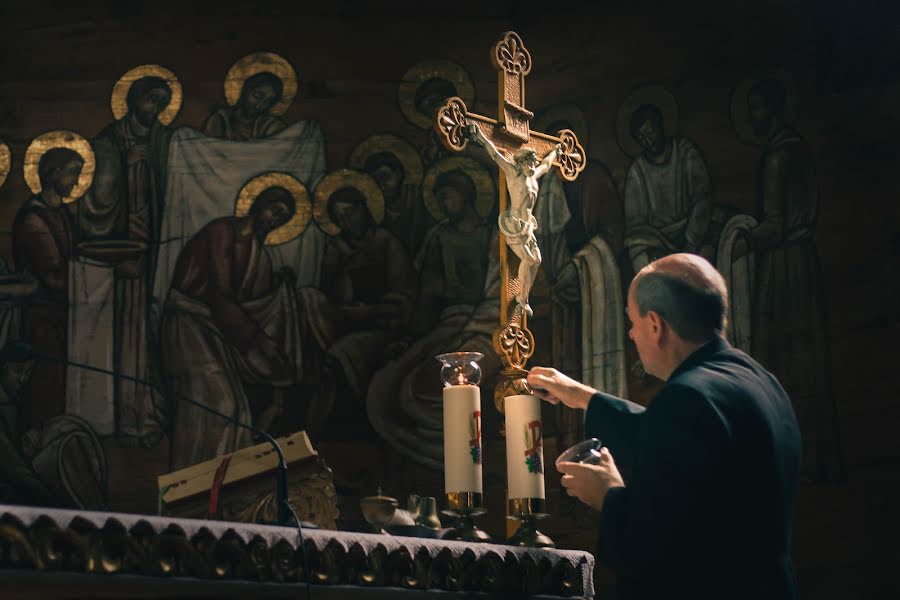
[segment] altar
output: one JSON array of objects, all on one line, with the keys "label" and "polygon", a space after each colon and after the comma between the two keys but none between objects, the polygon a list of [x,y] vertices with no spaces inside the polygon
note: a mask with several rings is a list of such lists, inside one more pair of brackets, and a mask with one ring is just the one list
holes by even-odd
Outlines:
[{"label": "altar", "polygon": [[0,584],[8,598],[291,598],[374,598],[415,597],[439,589],[453,598],[501,594],[512,596],[593,598],[594,556],[584,552],[321,530],[190,519],[172,519],[131,514],[0,506]]}]

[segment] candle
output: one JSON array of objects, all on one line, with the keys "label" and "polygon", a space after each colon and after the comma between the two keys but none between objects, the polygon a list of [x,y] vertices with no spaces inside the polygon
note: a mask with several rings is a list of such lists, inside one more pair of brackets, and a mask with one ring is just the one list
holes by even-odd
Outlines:
[{"label": "candle", "polygon": [[508,499],[534,498],[545,499],[544,468],[540,399],[532,395],[515,395],[504,398],[508,484]]},{"label": "candle", "polygon": [[482,494],[482,460],[480,388],[476,385],[453,385],[443,388],[444,447],[445,493],[461,492],[468,492]]}]

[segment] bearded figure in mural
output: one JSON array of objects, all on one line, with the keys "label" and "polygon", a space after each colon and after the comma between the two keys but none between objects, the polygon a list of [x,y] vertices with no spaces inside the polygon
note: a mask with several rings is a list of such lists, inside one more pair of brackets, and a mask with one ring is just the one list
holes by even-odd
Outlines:
[{"label": "bearded figure in mural", "polygon": [[620,145],[627,154],[635,157],[627,172],[624,186],[625,244],[635,274],[652,261],[674,252],[691,252],[713,259],[714,247],[708,240],[712,211],[711,184],[707,166],[698,147],[686,138],[669,135],[677,118],[677,107],[670,93],[659,86],[649,86],[635,91],[619,109],[617,132]]},{"label": "bearded figure in mural", "polygon": [[744,141],[764,146],[758,167],[758,208],[755,218],[745,215],[733,218],[727,229],[735,235],[723,236],[721,270],[727,275],[736,310],[732,317],[736,325],[749,324],[731,331],[737,342],[748,345],[751,355],[776,376],[792,399],[804,441],[802,477],[809,481],[833,481],[841,479],[842,471],[837,414],[830,386],[825,293],[815,235],[819,206],[818,181],[812,152],[808,144],[789,123],[797,113],[797,94],[794,79],[785,71],[775,71],[742,81],[732,97],[732,116],[737,132]]},{"label": "bearded figure in mural", "polygon": [[[330,236],[326,243],[319,286],[300,288],[305,338],[305,373],[310,376],[305,383],[313,386],[315,399],[307,408],[307,428],[314,436],[320,433],[333,408],[358,413],[365,401],[366,392],[372,376],[387,360],[388,348],[406,333],[414,301],[415,281],[411,260],[399,238],[381,224],[385,212],[384,201],[376,181],[362,172],[342,168],[326,176],[316,187],[314,213],[318,226]],[[334,406],[340,399],[347,404]]]},{"label": "bearded figure in mural", "polygon": [[[153,379],[151,322],[153,318],[152,287],[158,254],[171,130],[169,126],[181,106],[181,88],[173,73],[157,65],[144,65],[127,72],[114,87],[112,106],[116,120],[97,135],[92,142],[97,164],[93,186],[78,206],[78,222],[83,241],[131,243],[141,249],[137,257],[127,261],[103,263],[106,275],[101,284],[99,276],[95,288],[113,279],[111,302],[114,307],[110,332],[104,329],[102,336],[84,333],[89,338],[76,341],[97,346],[112,347],[112,371],[141,380]],[[160,440],[163,428],[160,396],[153,388],[117,377],[114,382],[113,401],[97,431],[103,434],[115,433],[124,444],[151,446]],[[70,393],[73,406],[98,401],[94,398],[81,398],[78,391]],[[87,281],[82,272],[100,267],[81,263],[79,269],[80,285]],[[79,298],[96,290],[78,291]]]},{"label": "bearded figure in mural", "polygon": [[[197,233],[183,248],[177,261],[163,315],[161,331],[161,362],[167,390],[175,409],[171,443],[171,467],[176,470],[251,444],[250,433],[183,400],[188,399],[205,403],[247,425],[253,425],[245,384],[266,384],[277,389],[296,384],[301,378],[300,336],[293,273],[274,271],[265,243],[283,243],[299,234],[307,224],[311,213],[303,185],[284,173],[252,180],[242,190],[234,216],[215,219]],[[298,211],[297,196],[305,197],[306,207]],[[277,410],[278,393],[272,403]],[[269,423],[255,425],[265,428]]]},{"label": "bearded figure in mural", "polygon": [[403,456],[429,467],[443,468],[443,419],[441,389],[436,377],[435,355],[448,351],[476,351],[486,355],[481,364],[487,379],[500,368],[499,360],[492,350],[491,336],[498,320],[500,287],[497,231],[486,222],[495,203],[495,188],[489,174],[476,162],[468,158],[452,157],[436,163],[427,171],[423,185],[426,207],[438,223],[427,234],[414,264],[418,274],[417,304],[406,341],[406,348],[375,374],[368,389],[365,406],[373,428]]},{"label": "bearded figure in mural", "polygon": [[245,141],[266,138],[282,131],[288,126],[280,117],[291,105],[297,93],[297,79],[295,70],[283,57],[270,53],[255,53],[238,60],[227,73],[224,88],[228,107],[215,110],[205,120],[201,129],[205,135],[235,141]]}]

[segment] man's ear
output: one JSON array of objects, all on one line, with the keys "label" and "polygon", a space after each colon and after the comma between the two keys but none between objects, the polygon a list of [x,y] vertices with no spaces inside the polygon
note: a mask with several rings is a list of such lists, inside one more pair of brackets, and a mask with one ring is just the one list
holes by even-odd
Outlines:
[{"label": "man's ear", "polygon": [[658,313],[652,310],[647,312],[647,317],[649,320],[649,332],[653,340],[660,342],[666,331],[666,323]]}]

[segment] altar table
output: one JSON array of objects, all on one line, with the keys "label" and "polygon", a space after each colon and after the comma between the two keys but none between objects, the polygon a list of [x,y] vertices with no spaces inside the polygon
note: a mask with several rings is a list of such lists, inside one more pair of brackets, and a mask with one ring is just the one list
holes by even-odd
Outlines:
[{"label": "altar table", "polygon": [[195,519],[179,519],[115,513],[49,509],[0,505],[0,587],[3,599],[24,598],[80,599],[95,598],[290,598],[362,598],[366,599],[397,598],[467,598],[508,596],[593,598],[593,556],[586,552],[506,546],[312,529],[303,529]]}]

